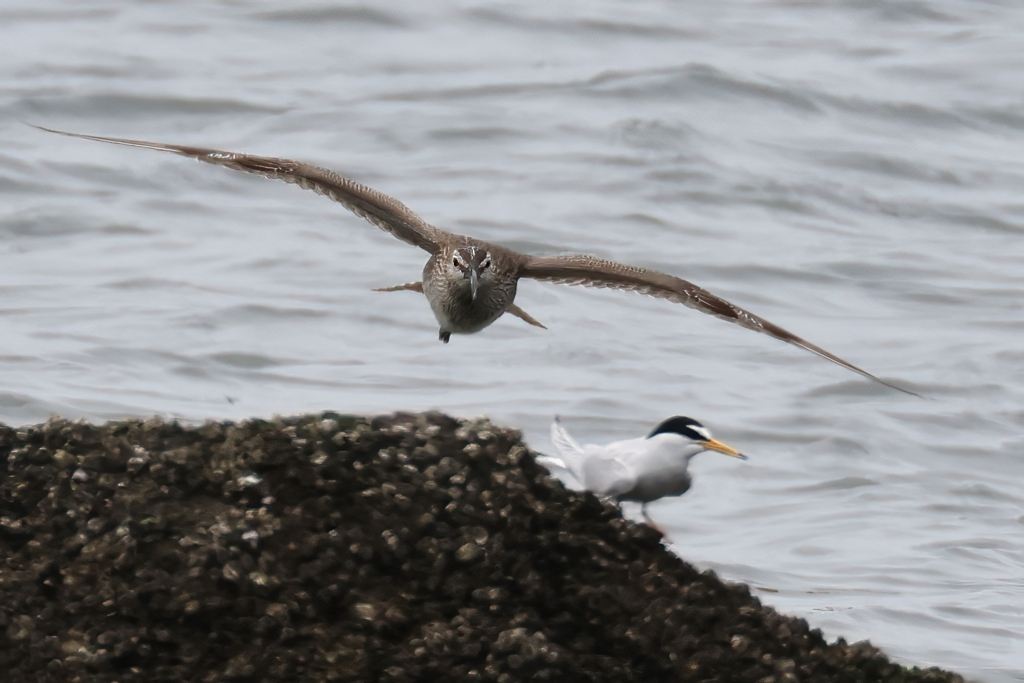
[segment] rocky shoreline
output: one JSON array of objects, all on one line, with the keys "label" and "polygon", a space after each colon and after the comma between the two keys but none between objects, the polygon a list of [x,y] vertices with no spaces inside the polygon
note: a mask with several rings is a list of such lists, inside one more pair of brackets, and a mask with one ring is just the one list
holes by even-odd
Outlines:
[{"label": "rocky shoreline", "polygon": [[663,548],[655,530],[623,520],[616,509],[587,494],[567,491],[535,462],[517,433],[480,421],[457,421],[441,414],[397,415],[370,419],[328,413],[285,419],[186,426],[154,419],[94,425],[59,420],[21,429],[0,428],[0,669],[8,682],[353,681],[729,681],[758,683],[963,681],[956,673],[900,667],[868,644],[827,643],[801,619],[783,616],[758,601],[744,585],[722,583],[712,572],[699,572]]}]

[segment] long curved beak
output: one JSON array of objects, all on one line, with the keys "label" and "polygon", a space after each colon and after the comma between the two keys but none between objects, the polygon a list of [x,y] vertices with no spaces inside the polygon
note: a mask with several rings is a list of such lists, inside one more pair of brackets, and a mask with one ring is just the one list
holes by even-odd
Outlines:
[{"label": "long curved beak", "polygon": [[747,456],[730,446],[724,443],[714,439],[700,442],[703,447],[709,450],[713,450],[738,459],[744,460],[748,459]]},{"label": "long curved beak", "polygon": [[471,294],[471,298],[474,302],[477,294],[479,283],[479,272],[478,268],[474,266],[470,266],[468,277],[470,282]]}]

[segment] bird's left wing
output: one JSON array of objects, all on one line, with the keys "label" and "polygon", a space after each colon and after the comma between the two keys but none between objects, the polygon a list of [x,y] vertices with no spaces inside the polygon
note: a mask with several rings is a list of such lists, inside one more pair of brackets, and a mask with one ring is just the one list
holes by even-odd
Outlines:
[{"label": "bird's left wing", "polygon": [[78,138],[174,153],[208,163],[291,183],[325,196],[341,204],[354,213],[397,238],[432,253],[437,251],[439,243],[451,234],[427,223],[402,203],[387,195],[343,177],[330,170],[297,161],[203,148],[73,133],[34,126],[45,131]]},{"label": "bird's left wing", "polygon": [[615,498],[628,493],[636,487],[638,479],[637,472],[631,462],[631,452],[614,448],[608,447],[588,447],[585,451],[585,458],[582,464],[583,480],[587,489],[604,498]]},{"label": "bird's left wing", "polygon": [[586,255],[540,256],[527,257],[520,269],[519,276],[563,284],[630,291],[676,302],[804,349],[874,381],[899,391],[917,396],[915,393],[889,383],[768,321],[727,301],[688,281],[656,271],[627,265]]}]

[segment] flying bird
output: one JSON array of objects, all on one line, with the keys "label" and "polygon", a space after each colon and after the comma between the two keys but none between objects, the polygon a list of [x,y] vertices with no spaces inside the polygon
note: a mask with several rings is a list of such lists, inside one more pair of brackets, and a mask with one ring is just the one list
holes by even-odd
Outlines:
[{"label": "flying bird", "polygon": [[559,417],[555,418],[550,429],[550,438],[559,456],[538,455],[537,460],[571,488],[588,490],[603,498],[640,502],[645,520],[654,528],[658,528],[648,515],[647,504],[665,497],[680,496],[690,488],[692,479],[688,472],[689,461],[695,456],[709,450],[744,460],[748,458],[734,448],[714,439],[707,428],[692,418],[676,416],[661,422],[647,437],[613,442],[606,445],[578,445],[562,426]]},{"label": "flying bird", "polygon": [[427,223],[398,200],[325,169],[298,161],[195,147],[73,133],[34,126],[40,130],[84,139],[174,153],[196,160],[291,183],[330,198],[396,238],[426,251],[429,255],[421,280],[376,291],[412,290],[424,294],[439,324],[439,339],[447,344],[452,334],[469,334],[481,331],[506,312],[536,327],[546,327],[514,303],[519,279],[526,278],[561,284],[629,291],[678,303],[806,350],[876,382],[908,394],[918,394],[889,383],[782,328],[687,281],[665,273],[586,255],[537,256],[521,253],[493,243],[446,231]]}]

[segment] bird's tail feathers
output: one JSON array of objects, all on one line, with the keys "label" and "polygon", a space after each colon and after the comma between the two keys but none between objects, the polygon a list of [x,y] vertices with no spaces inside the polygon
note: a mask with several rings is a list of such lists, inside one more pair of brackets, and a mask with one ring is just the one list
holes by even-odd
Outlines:
[{"label": "bird's tail feathers", "polygon": [[535,458],[535,462],[546,468],[550,474],[560,481],[568,488],[574,490],[582,490],[585,488],[579,476],[569,464],[561,458],[539,454]]},{"label": "bird's tail feathers", "polygon": [[547,456],[541,456],[537,461],[550,469],[555,468],[568,473],[574,479],[579,482],[584,481],[580,468],[583,452],[581,448],[562,426],[559,417],[555,416],[550,429],[550,438],[558,453],[559,457]]},{"label": "bird's tail feathers", "polygon": [[561,425],[560,416],[555,416],[550,429],[550,437],[552,442],[563,457],[570,456],[568,457],[581,455],[583,450]]}]

